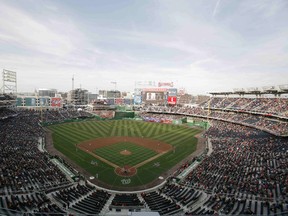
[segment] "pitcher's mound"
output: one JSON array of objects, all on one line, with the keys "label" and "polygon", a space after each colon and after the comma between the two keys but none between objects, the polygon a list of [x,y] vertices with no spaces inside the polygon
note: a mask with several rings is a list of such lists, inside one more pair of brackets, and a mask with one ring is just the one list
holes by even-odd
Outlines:
[{"label": "pitcher's mound", "polygon": [[130,165],[126,165],[122,167],[119,167],[115,168],[115,173],[120,176],[125,177],[129,177],[133,176],[137,173],[137,169],[134,167],[128,166]]},{"label": "pitcher's mound", "polygon": [[133,153],[127,150],[124,150],[119,153],[122,155],[131,155]]}]

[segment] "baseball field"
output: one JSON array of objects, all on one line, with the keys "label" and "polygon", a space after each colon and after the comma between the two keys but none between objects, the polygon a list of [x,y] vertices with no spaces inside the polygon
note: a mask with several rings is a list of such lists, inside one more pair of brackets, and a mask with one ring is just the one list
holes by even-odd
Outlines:
[{"label": "baseball field", "polygon": [[48,127],[52,132],[53,141],[54,147],[76,163],[76,164],[84,169],[99,182],[105,184],[107,188],[116,189],[128,189],[142,187],[144,188],[156,180],[161,176],[165,176],[169,170],[196,150],[197,142],[195,135],[199,133],[199,130],[177,125],[154,123],[131,120],[121,120],[99,121],[92,120],[86,121],[53,125]]}]

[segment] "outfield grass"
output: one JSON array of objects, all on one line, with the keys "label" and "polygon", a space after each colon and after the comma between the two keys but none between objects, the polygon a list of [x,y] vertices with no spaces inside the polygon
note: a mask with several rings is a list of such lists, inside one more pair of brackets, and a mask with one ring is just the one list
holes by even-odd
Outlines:
[{"label": "outfield grass", "polygon": [[[196,150],[196,146],[197,140],[194,136],[201,131],[197,129],[193,129],[182,126],[126,120],[96,121],[87,121],[48,126],[53,133],[53,141],[55,148],[77,163],[80,166],[87,170],[92,175],[97,175],[100,181],[104,182],[114,187],[127,187],[138,186],[149,183],[171,168],[176,164],[188,156]],[[142,166],[137,169],[137,175],[130,177],[131,181],[130,185],[123,185],[121,181],[123,177],[117,176],[114,172],[114,168],[97,159],[97,166],[90,163],[96,159],[93,156],[76,148],[76,145],[84,141],[100,138],[119,136],[142,137],[161,141],[172,145],[176,151],[171,151]],[[157,154],[149,149],[129,143],[122,142],[97,149],[95,153],[106,159],[118,165],[125,165],[129,162],[132,166]],[[119,152],[126,149],[134,153],[126,156],[119,154]]]}]

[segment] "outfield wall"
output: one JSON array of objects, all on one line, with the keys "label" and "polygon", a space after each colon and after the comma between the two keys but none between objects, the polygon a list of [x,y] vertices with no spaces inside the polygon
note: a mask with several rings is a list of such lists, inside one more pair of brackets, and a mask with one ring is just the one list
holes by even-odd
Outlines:
[{"label": "outfield wall", "polygon": [[133,118],[135,117],[135,113],[134,112],[116,111],[115,114],[114,119],[118,119],[129,118]]}]

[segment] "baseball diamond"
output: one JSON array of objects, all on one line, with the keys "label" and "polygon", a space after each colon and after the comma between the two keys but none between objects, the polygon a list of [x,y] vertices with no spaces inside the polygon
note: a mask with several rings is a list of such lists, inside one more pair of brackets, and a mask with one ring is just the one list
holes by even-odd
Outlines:
[{"label": "baseball diamond", "polygon": [[[131,190],[144,187],[148,184],[152,184],[157,180],[159,176],[167,176],[176,165],[194,152],[197,145],[197,138],[194,136],[199,133],[199,129],[194,129],[182,126],[147,122],[131,120],[121,120],[99,121],[86,121],[54,125],[48,127],[52,132],[54,147],[84,169],[92,176],[97,176],[96,180],[98,184],[105,182],[107,187],[116,189]],[[129,178],[129,181],[123,181],[123,178]]]}]

